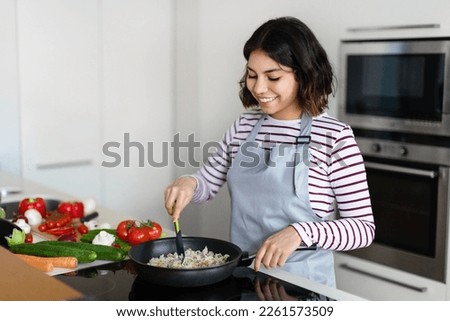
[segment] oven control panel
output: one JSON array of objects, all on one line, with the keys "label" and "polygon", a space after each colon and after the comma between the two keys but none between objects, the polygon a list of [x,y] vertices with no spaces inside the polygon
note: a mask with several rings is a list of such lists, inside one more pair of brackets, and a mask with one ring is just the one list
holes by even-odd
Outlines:
[{"label": "oven control panel", "polygon": [[450,166],[450,147],[443,147],[426,145],[412,144],[408,143],[362,137],[356,137],[357,143],[363,155],[384,158],[403,160],[408,160],[408,161]]},{"label": "oven control panel", "polygon": [[393,144],[389,144],[383,143],[375,142],[371,144],[370,149],[374,154],[382,153],[386,153],[390,155],[396,156],[403,157],[407,156],[408,152],[408,148],[405,146]]}]

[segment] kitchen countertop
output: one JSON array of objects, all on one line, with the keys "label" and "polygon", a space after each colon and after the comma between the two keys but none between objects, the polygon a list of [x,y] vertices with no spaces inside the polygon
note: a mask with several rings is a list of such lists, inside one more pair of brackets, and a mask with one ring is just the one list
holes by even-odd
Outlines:
[{"label": "kitchen countertop", "polygon": [[[2,197],[2,203],[18,201],[26,197],[35,197],[40,196],[44,198],[51,199],[71,200],[74,197],[37,183],[11,175],[5,172],[0,171],[0,190]],[[340,290],[326,286],[287,272],[280,269],[274,269],[268,270],[262,269],[261,272],[270,276],[298,286],[320,294],[335,300],[342,301],[340,300],[349,301],[364,300],[364,299]],[[97,204],[96,209],[99,213],[98,223],[106,222],[113,226],[125,218],[118,213],[112,210]],[[86,264],[80,264],[77,270],[104,265],[111,262],[99,261]],[[49,275],[57,275],[74,271],[63,269],[57,269]],[[173,236],[174,232],[170,229],[163,228],[168,236]]]}]

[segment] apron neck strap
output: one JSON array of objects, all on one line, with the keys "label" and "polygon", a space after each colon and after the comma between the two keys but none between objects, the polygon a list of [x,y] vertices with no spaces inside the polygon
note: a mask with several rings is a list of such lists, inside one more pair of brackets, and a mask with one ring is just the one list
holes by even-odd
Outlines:
[{"label": "apron neck strap", "polygon": [[310,115],[305,112],[302,113],[302,114],[300,126],[300,132],[298,137],[297,138],[297,143],[300,144],[309,144],[311,140],[311,136],[312,118]]}]

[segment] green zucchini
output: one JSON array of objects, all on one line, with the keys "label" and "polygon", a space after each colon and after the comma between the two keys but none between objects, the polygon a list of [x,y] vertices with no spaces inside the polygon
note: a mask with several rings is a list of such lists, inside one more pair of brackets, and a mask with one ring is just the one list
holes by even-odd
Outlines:
[{"label": "green zucchini", "polygon": [[117,237],[115,229],[92,229],[94,230],[89,230],[86,234],[82,234],[80,238],[81,243],[82,242],[91,243],[94,239],[96,235],[102,231],[104,231]]},{"label": "green zucchini", "polygon": [[131,249],[131,245],[129,243],[122,240],[118,237],[115,229],[95,229],[93,230],[89,230],[88,233],[81,235],[80,240],[82,242],[86,243],[90,243],[94,240],[95,236],[102,231],[104,231],[114,236],[115,238],[115,243],[123,250],[127,252]]},{"label": "green zucchini", "polygon": [[37,243],[25,243],[21,244],[13,245],[9,247],[10,251],[17,254],[23,254],[44,257],[76,257],[79,263],[86,263],[95,261],[97,258],[97,253],[94,251],[85,249],[54,246],[50,244],[41,244],[42,242]]},{"label": "green zucchini", "polygon": [[43,241],[39,244],[49,245],[56,248],[60,247],[70,249],[77,249],[89,251],[94,251],[97,255],[98,260],[116,261],[120,261],[126,258],[127,253],[124,250],[110,246],[94,244],[90,243],[79,242],[57,241]]}]

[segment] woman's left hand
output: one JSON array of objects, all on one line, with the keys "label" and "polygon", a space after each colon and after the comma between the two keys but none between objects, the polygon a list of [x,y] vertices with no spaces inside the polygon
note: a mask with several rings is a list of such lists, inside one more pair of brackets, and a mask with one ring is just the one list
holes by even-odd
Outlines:
[{"label": "woman's left hand", "polygon": [[254,261],[254,267],[255,271],[259,271],[261,263],[267,268],[273,268],[283,266],[290,254],[294,252],[301,243],[301,238],[297,232],[292,226],[289,226],[284,229],[272,235],[266,239],[256,254]]}]

